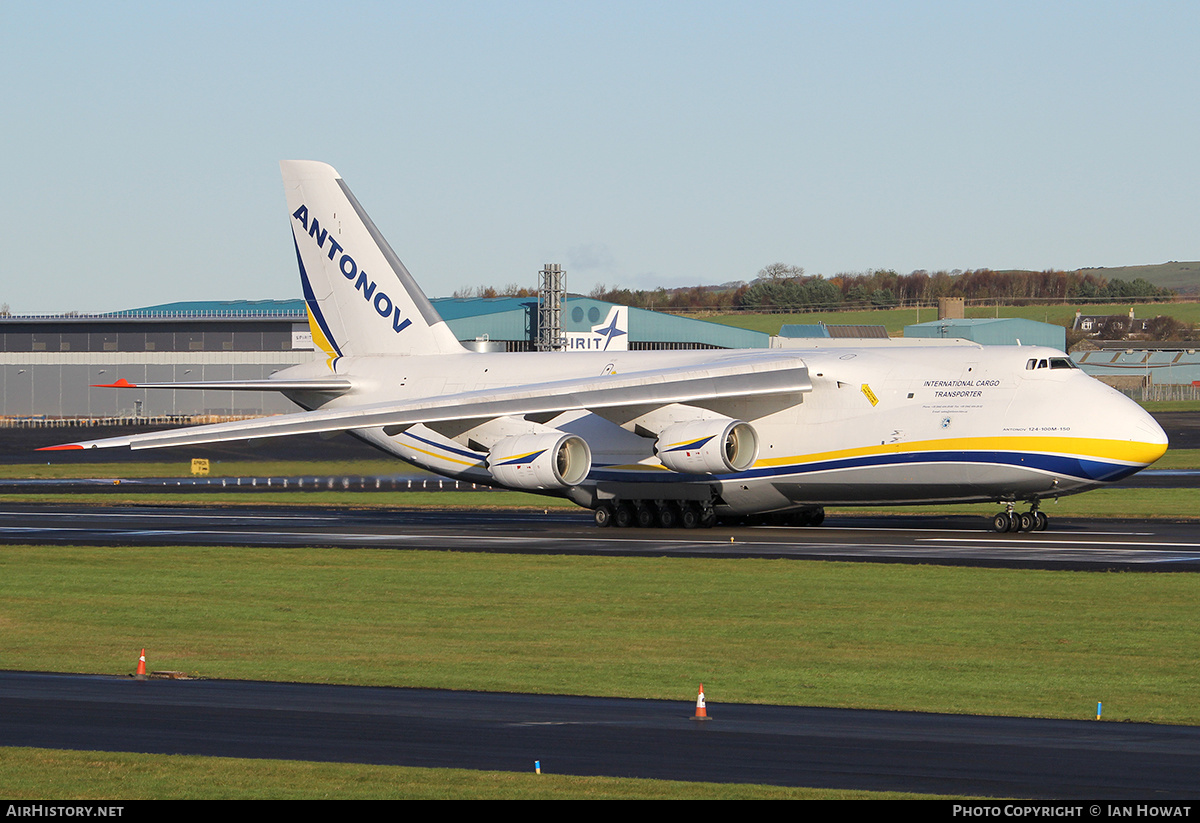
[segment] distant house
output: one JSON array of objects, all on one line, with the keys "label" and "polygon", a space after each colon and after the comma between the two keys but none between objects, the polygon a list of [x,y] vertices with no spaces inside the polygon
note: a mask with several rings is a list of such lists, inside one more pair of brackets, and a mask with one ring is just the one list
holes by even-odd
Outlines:
[{"label": "distant house", "polygon": [[1132,306],[1127,315],[1084,315],[1078,310],[1071,330],[1083,333],[1088,338],[1117,339],[1134,339],[1150,336],[1153,318],[1136,318]]}]

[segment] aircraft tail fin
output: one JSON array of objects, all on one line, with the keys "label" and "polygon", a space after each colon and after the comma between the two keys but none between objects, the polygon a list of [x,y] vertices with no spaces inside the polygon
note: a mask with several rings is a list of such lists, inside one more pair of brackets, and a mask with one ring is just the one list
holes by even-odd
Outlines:
[{"label": "aircraft tail fin", "polygon": [[435,354],[465,351],[334,168],[324,163],[309,161],[281,161],[281,167],[305,301],[315,345],[331,358],[380,354]]}]

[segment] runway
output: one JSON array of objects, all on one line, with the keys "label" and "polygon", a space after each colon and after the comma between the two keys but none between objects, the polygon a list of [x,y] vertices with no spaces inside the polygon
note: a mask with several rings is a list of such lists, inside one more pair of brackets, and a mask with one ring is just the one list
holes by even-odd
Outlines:
[{"label": "runway", "polygon": [[1200,727],[722,704],[709,700],[709,722],[695,721],[691,703],[658,701],[226,681],[135,681],[130,678],[0,672],[0,745],[386,764],[532,772],[536,760],[547,774],[595,775],[1020,798],[1194,798],[1200,766]]},{"label": "runway", "polygon": [[214,506],[91,506],[0,504],[0,543],[118,545],[223,545],[276,547],[323,546],[345,548],[596,555],[609,556],[750,557],[866,562],[891,562],[1058,569],[1200,572],[1200,527],[1189,522],[1053,519],[1050,532],[995,535],[983,517],[859,516],[831,517],[820,527],[724,527],[690,530],[596,528],[587,511],[549,509],[546,513],[525,511],[396,509],[356,510],[285,506],[222,507]]}]

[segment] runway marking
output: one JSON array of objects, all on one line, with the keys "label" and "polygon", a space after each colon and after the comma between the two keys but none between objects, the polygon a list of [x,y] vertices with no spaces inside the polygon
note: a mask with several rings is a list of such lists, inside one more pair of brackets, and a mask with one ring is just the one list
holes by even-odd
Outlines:
[{"label": "runway marking", "polygon": [[537,726],[608,726],[627,725],[624,721],[587,721],[517,721],[501,724],[510,727]]},{"label": "runway marking", "polygon": [[[926,532],[943,533],[949,531],[964,534],[996,534],[989,528],[956,528],[949,526],[930,528],[902,527],[869,527],[841,526],[833,524],[820,527],[812,527],[822,531],[832,533],[876,532],[919,533]],[[1155,532],[1136,532],[1119,531],[1115,532],[1088,532],[1099,536],[1108,535],[1137,536],[1152,536]],[[756,526],[751,528],[756,529],[786,531],[795,529],[797,527],[779,526]],[[1053,532],[1041,532],[1048,539],[1053,539]],[[808,534],[814,533],[809,530]]]},{"label": "runway marking", "polygon": [[989,540],[985,538],[918,538],[918,540],[928,542],[958,542],[987,543],[991,545],[1015,545],[1020,544],[1036,546],[1046,548],[1054,545],[1073,546],[1130,546],[1142,548],[1152,548],[1167,547],[1200,549],[1200,543],[1190,542],[1132,541],[1070,540],[1050,538],[1042,539],[1005,539]]}]

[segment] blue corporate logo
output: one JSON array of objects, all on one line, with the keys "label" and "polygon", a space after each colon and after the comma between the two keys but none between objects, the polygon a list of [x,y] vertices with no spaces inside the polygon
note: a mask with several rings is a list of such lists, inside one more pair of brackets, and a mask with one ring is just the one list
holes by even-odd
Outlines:
[{"label": "blue corporate logo", "polygon": [[294,212],[293,216],[316,242],[319,249],[324,249],[327,239],[329,243],[328,258],[332,262],[340,252],[337,264],[342,275],[349,281],[354,282],[354,287],[382,318],[391,318],[394,331],[398,334],[411,324],[410,319],[402,318],[401,312],[387,293],[377,287],[376,282],[370,279],[365,271],[359,269],[355,261],[333,237],[326,229],[321,228],[318,220],[314,217],[310,218],[306,204],[301,206]]}]

